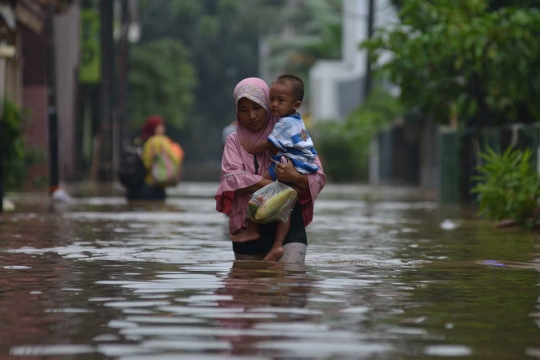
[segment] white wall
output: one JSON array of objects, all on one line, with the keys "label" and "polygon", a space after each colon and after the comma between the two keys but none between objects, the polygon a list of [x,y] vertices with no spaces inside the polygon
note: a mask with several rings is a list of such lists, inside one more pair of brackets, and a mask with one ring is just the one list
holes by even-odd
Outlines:
[{"label": "white wall", "polygon": [[[310,111],[314,121],[340,120],[346,117],[350,111],[359,105],[364,100],[363,87],[366,71],[367,52],[359,49],[359,44],[367,38],[367,28],[368,0],[344,0],[343,11],[342,61],[320,60],[310,69],[310,91],[311,95],[310,102],[311,106]],[[375,28],[390,26],[398,21],[396,9],[390,4],[390,0],[375,0],[375,13],[374,24]]]}]

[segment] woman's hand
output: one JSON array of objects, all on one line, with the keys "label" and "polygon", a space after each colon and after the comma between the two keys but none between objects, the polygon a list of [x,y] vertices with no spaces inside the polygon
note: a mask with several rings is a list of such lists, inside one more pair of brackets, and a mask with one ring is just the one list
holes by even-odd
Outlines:
[{"label": "woman's hand", "polygon": [[237,191],[242,191],[251,194],[262,188],[267,185],[273,182],[272,180],[268,179],[262,179],[262,180],[255,184],[245,188],[238,189]]},{"label": "woman's hand", "polygon": [[287,183],[294,183],[298,188],[297,190],[304,191],[309,187],[308,182],[308,175],[298,173],[291,162],[287,161],[286,163],[281,163],[277,164],[275,170],[277,179],[282,182]]}]

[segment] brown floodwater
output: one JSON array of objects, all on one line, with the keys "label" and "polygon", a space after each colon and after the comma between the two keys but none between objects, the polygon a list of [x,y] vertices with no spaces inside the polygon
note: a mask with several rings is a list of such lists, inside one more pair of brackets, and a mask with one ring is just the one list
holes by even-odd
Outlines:
[{"label": "brown floodwater", "polygon": [[216,184],[183,184],[173,191],[166,203],[127,204],[121,197],[74,198],[71,203],[51,205],[45,197],[11,196],[17,210],[0,216],[0,359],[342,359],[540,359],[540,237],[535,233],[518,229],[494,229],[492,224],[477,220],[471,210],[439,206],[432,195],[418,190],[345,186],[329,186],[317,202],[314,222],[308,227],[308,253],[305,266],[262,262],[235,262],[227,234],[227,218],[216,212],[212,196]]}]

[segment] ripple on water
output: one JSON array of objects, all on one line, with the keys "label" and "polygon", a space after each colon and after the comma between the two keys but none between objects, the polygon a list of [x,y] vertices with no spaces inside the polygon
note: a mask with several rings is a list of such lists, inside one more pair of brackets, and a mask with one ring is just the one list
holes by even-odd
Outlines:
[{"label": "ripple on water", "polygon": [[85,345],[77,345],[54,345],[32,346],[18,346],[12,347],[10,351],[10,355],[15,356],[51,356],[74,355],[92,353],[96,351],[96,347]]},{"label": "ripple on water", "polygon": [[121,308],[142,307],[154,307],[158,306],[167,305],[171,303],[167,301],[118,301],[116,302],[109,302],[104,304],[105,306]]},{"label": "ripple on water", "polygon": [[438,356],[451,357],[469,356],[473,353],[471,348],[467,346],[461,345],[434,345],[426,347],[425,352],[428,355]]},{"label": "ripple on water", "polygon": [[334,356],[354,356],[356,357],[372,355],[378,353],[387,352],[393,348],[389,345],[380,343],[380,344],[374,342],[366,343],[359,342],[357,343],[338,343],[334,342],[326,344],[320,342],[300,341],[265,341],[254,344],[256,348],[268,350],[276,350],[283,354],[289,354],[302,357],[326,358]]},{"label": "ripple on water", "polygon": [[[455,219],[455,215],[438,216],[435,203],[372,203],[351,200],[318,202],[315,222],[307,229],[310,243],[306,266],[293,268],[254,262],[233,262],[225,215],[214,213],[215,202],[211,199],[170,199],[165,207],[151,211],[146,207],[131,208],[122,203],[89,201],[39,219],[21,215],[0,224],[0,232],[9,239],[3,250],[7,260],[0,274],[0,280],[12,286],[0,296],[0,317],[10,319],[0,331],[0,339],[8,332],[29,345],[11,348],[12,357],[104,357],[138,360],[187,359],[191,360],[289,358],[435,358],[475,356],[485,358],[482,346],[443,344],[447,340],[469,337],[472,344],[481,337],[503,339],[490,344],[490,353],[510,359],[522,356],[540,357],[540,350],[528,346],[538,339],[531,329],[539,319],[536,300],[528,295],[537,289],[538,280],[534,260],[527,260],[526,253],[538,243],[536,236],[510,236],[511,230],[497,232],[486,225],[479,231],[465,222],[451,232],[440,230],[441,219]],[[495,269],[495,262],[477,262],[479,254],[501,259],[505,266]],[[487,324],[481,332],[470,332],[467,324]]]},{"label": "ripple on water", "polygon": [[156,340],[144,341],[140,346],[152,349],[169,350],[195,351],[216,350],[232,350],[232,344],[228,341],[221,341],[217,340],[203,341],[192,340],[188,341],[176,340]]},{"label": "ripple on water", "polygon": [[150,355],[140,356],[123,356],[118,359],[121,360],[272,360],[274,357],[256,356],[241,356],[227,355],[195,354],[191,353],[185,354],[171,354]]},{"label": "ripple on water", "polygon": [[31,269],[31,267],[25,266],[13,265],[9,265],[11,266],[5,266],[2,268],[7,269],[16,270]]},{"label": "ripple on water", "polygon": [[192,324],[203,323],[206,321],[203,319],[188,317],[168,317],[161,315],[156,315],[154,316],[127,316],[126,321],[131,323],[154,324]]}]

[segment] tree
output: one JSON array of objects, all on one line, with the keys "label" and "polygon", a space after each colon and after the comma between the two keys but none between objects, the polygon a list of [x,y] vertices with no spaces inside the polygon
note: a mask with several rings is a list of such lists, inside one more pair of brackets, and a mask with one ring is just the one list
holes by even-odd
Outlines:
[{"label": "tree", "polygon": [[32,144],[26,143],[24,135],[23,128],[29,117],[29,110],[20,108],[14,103],[7,99],[3,99],[2,130],[0,137],[0,148],[3,158],[2,166],[3,164],[2,173],[4,178],[5,188],[9,190],[20,188],[27,176],[27,170],[28,166],[38,162],[38,160],[43,160],[40,156],[39,149],[31,146]]},{"label": "tree", "polygon": [[268,29],[267,39],[271,47],[270,55],[271,61],[270,65],[274,71],[298,73],[306,79],[310,67],[319,59],[339,59],[341,55],[342,17],[341,1],[309,0],[311,1],[295,2],[288,7],[283,8],[279,17],[279,21]]},{"label": "tree", "polygon": [[325,171],[332,181],[342,182],[363,180],[367,180],[369,163],[370,143],[381,127],[389,124],[403,113],[403,109],[399,100],[386,91],[383,87],[377,86],[372,89],[368,98],[342,122],[325,122],[315,125],[316,147],[325,165]]},{"label": "tree", "polygon": [[418,106],[427,114],[431,114],[444,123],[455,106],[459,116],[470,123],[480,127],[494,124],[537,121],[540,116],[540,104],[537,100],[540,93],[540,69],[537,65],[540,61],[540,10],[532,8],[501,8],[489,12],[490,1],[484,0],[404,0],[400,15],[402,22],[393,29],[379,31],[373,40],[365,42],[364,46],[372,51],[374,58],[390,53],[390,60],[379,67],[390,80],[401,87],[401,99],[406,106]]},{"label": "tree", "polygon": [[[212,158],[218,160],[221,155],[221,129],[235,119],[235,112],[232,100],[232,92],[236,84],[243,78],[257,75],[258,63],[258,33],[259,19],[250,13],[253,6],[260,1],[238,0],[148,0],[140,2],[142,30],[141,46],[154,41],[167,38],[182,42],[190,52],[197,79],[197,87],[192,89],[191,94],[193,102],[188,122],[180,129],[171,128],[170,134],[185,147],[189,160]],[[167,81],[171,82],[182,81],[179,77],[170,77]],[[151,56],[160,56],[157,52]]]},{"label": "tree", "polygon": [[190,52],[180,41],[171,39],[163,39],[150,42],[134,47],[130,55],[130,68],[129,78],[130,94],[128,106],[129,111],[130,125],[138,129],[149,115],[157,114],[164,117],[169,124],[181,129],[187,120],[194,102],[193,91],[197,83],[195,71],[190,58]]},{"label": "tree", "polygon": [[[489,10],[496,10],[500,8],[507,7],[536,8],[540,8],[540,3],[536,0],[489,0]],[[403,6],[404,0],[392,0],[393,5],[399,9]]]},{"label": "tree", "polygon": [[[262,38],[271,35],[275,42],[270,60],[274,69],[281,71],[305,72],[317,58],[338,57],[340,53],[340,15],[339,0],[305,0],[301,1],[275,0],[139,0],[142,29],[142,40],[134,48],[165,38],[179,40],[189,49],[197,78],[197,87],[192,91],[193,103],[189,122],[185,122],[181,131],[171,130],[171,134],[185,146],[190,159],[220,159],[222,150],[221,141],[221,129],[235,119],[235,111],[232,100],[232,93],[235,86],[242,78],[259,76],[259,45]],[[297,39],[287,42],[280,36],[286,24],[293,27]],[[168,81],[182,81],[178,78],[169,78]],[[159,52],[152,55],[159,57]],[[133,98],[132,103],[139,101]],[[136,71],[132,66],[132,73]]]}]

